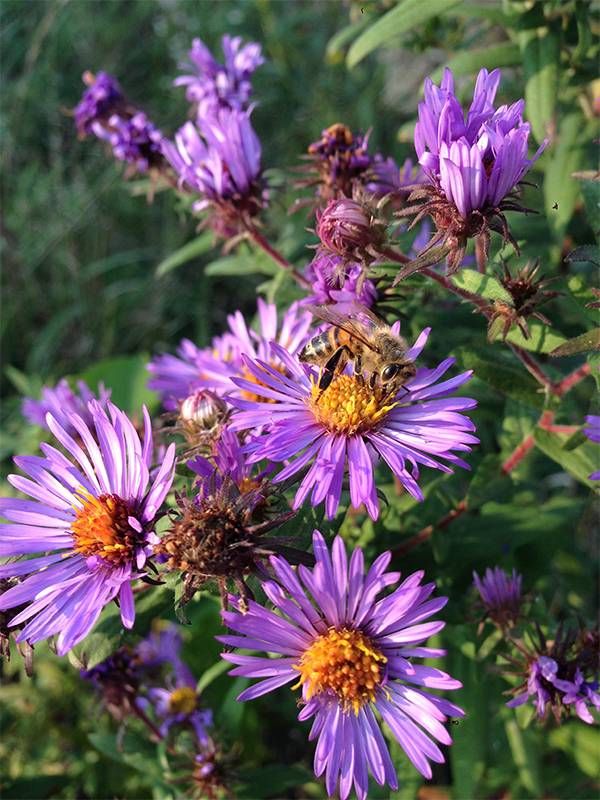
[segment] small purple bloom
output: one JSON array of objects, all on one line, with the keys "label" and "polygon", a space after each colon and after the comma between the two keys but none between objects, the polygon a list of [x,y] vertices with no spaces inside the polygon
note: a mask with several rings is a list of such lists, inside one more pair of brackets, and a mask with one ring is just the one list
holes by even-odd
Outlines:
[{"label": "small purple bloom", "polygon": [[[444,461],[469,469],[468,465],[452,451],[468,452],[478,440],[472,433],[476,426],[461,412],[474,408],[475,400],[450,395],[471,377],[470,371],[440,382],[440,378],[454,363],[456,359],[448,358],[432,370],[422,368],[392,397],[379,385],[371,386],[362,375],[339,374],[324,391],[318,388],[318,372],[274,344],[273,351],[285,367],[285,375],[260,360],[244,359],[255,384],[243,379],[233,380],[241,389],[255,392],[259,399],[231,398],[238,410],[230,424],[233,430],[264,429],[247,446],[251,460],[266,459],[287,464],[273,481],[289,480],[310,465],[296,493],[293,508],[299,508],[311,492],[311,505],[316,506],[324,502],[327,518],[333,518],[339,506],[344,476],[348,469],[351,505],[355,508],[363,503],[373,520],[379,516],[379,503],[374,477],[375,467],[380,460],[385,461],[406,490],[419,501],[424,497],[418,484],[419,464],[451,473]],[[430,331],[426,328],[405,355],[412,362],[423,349]],[[400,325],[396,323],[391,330],[397,335]]]},{"label": "small purple bloom", "polygon": [[262,359],[276,365],[278,361],[271,352],[272,342],[276,342],[291,353],[297,352],[307,340],[312,323],[312,315],[294,303],[279,320],[276,306],[259,298],[257,302],[258,322],[258,332],[250,329],[240,311],[228,316],[229,330],[223,335],[214,339],[210,348],[199,349],[190,340],[183,340],[178,350],[178,357],[167,354],[156,357],[147,367],[152,376],[148,387],[161,393],[163,403],[168,410],[178,409],[178,400],[184,400],[198,389],[210,389],[220,396],[239,395],[240,391],[230,379],[244,375],[253,380],[243,362],[243,355]]},{"label": "small purple bloom", "polygon": [[91,400],[98,399],[101,406],[105,407],[112,393],[99,383],[97,398],[84,381],[77,381],[78,393],[73,392],[65,378],[59,381],[55,387],[43,386],[40,400],[28,397],[24,398],[21,409],[22,415],[32,424],[48,429],[46,418],[48,413],[71,435],[77,435],[75,430],[70,421],[70,417],[74,414],[78,414],[89,428],[92,422],[92,416],[88,405]]},{"label": "small purple bloom", "polygon": [[145,113],[128,103],[115,79],[103,71],[94,76],[87,71],[82,78],[88,86],[80,102],[74,109],[74,116],[79,134],[83,137],[92,134],[111,145],[114,157],[130,165],[131,170],[142,173],[153,167],[162,167],[164,163],[162,155],[163,136]]},{"label": "small purple bloom", "polygon": [[[342,538],[336,536],[330,553],[321,534],[314,530],[313,545],[316,564],[313,570],[300,565],[296,573],[282,556],[270,558],[275,577],[261,586],[278,613],[249,600],[247,610],[223,612],[224,622],[235,634],[216,637],[228,646],[262,651],[278,657],[249,656],[236,652],[223,652],[222,657],[236,665],[230,675],[261,679],[238,696],[239,701],[251,700],[294,681],[294,688],[302,687],[300,722],[313,718],[310,740],[316,739],[315,775],[325,774],[326,790],[331,797],[338,789],[341,800],[346,800],[353,786],[359,800],[367,798],[369,771],[378,784],[398,788],[396,773],[375,712],[379,714],[414,766],[428,779],[432,774],[430,762],[443,763],[444,756],[434,740],[448,746],[452,739],[442,723],[465,714],[459,707],[430,693],[429,689],[454,690],[462,685],[440,669],[413,663],[414,658],[440,658],[446,652],[421,645],[445,626],[440,620],[423,622],[444,607],[448,598],[429,599],[436,585],[432,583],[422,585],[423,572],[412,573],[399,586],[400,572],[385,572],[391,557],[389,552],[381,554],[365,575],[363,550],[356,548],[349,559]],[[392,592],[377,600],[384,588],[397,586]]]},{"label": "small purple bloom", "polygon": [[195,211],[202,211],[212,206],[228,213],[232,220],[245,213],[251,216],[257,213],[264,203],[261,173],[261,149],[260,142],[250,123],[250,113],[224,107],[202,120],[201,126],[188,121],[175,135],[174,142],[165,140],[163,144],[163,154],[179,176],[179,184],[203,196],[194,205]]},{"label": "small purple bloom", "polygon": [[357,303],[369,308],[374,304],[377,298],[377,291],[374,283],[365,277],[363,267],[358,263],[348,263],[340,256],[319,248],[316,253],[314,258],[306,268],[305,275],[311,284],[311,294],[300,303],[318,305],[337,304],[337,309],[341,312],[344,306],[350,307]]},{"label": "small purple bloom", "polygon": [[252,90],[251,77],[255,70],[264,63],[260,44],[252,42],[242,45],[242,38],[225,35],[222,39],[222,48],[225,58],[225,64],[219,64],[201,39],[195,37],[188,55],[196,74],[182,75],[174,81],[174,86],[185,86],[187,100],[198,105],[198,117],[202,118],[223,107],[241,110],[247,109]]},{"label": "small purple bloom", "polygon": [[[583,432],[590,441],[598,443],[600,442],[600,416],[596,415],[588,415],[586,418],[587,427],[583,429]],[[590,480],[600,480],[600,470],[593,473],[589,476]]]},{"label": "small purple bloom", "polygon": [[505,197],[510,194],[545,149],[545,141],[531,160],[527,155],[530,126],[522,120],[524,100],[495,109],[493,104],[501,76],[500,69],[489,72],[483,68],[478,76],[471,105],[466,116],[454,92],[454,81],[451,71],[446,68],[439,89],[429,78],[425,81],[424,100],[418,106],[419,120],[415,128],[414,142],[419,162],[431,180],[440,187],[446,197],[458,210],[463,219],[467,220],[473,211],[497,208]]},{"label": "small purple bloom", "polygon": [[321,248],[348,261],[361,262],[371,261],[378,256],[378,246],[383,243],[385,227],[367,204],[348,198],[331,200],[324,209],[317,210],[316,219],[316,232],[321,242]]},{"label": "small purple bloom", "polygon": [[573,704],[576,714],[580,719],[588,724],[594,724],[594,719],[588,708],[589,704],[596,710],[600,710],[600,696],[597,682],[586,682],[581,669],[575,665],[574,674],[574,679],[570,680],[559,677],[565,670],[555,659],[547,656],[540,656],[529,664],[529,672],[525,689],[505,705],[512,708],[522,705],[532,698],[535,704],[537,716],[541,719],[545,718],[550,707],[559,720],[561,710]]},{"label": "small purple bloom", "polygon": [[105,605],[118,596],[123,626],[133,627],[135,613],[131,581],[144,574],[144,566],[158,540],[153,528],[159,509],[171,485],[174,472],[175,448],[170,446],[153,480],[149,473],[153,451],[151,422],[145,407],[143,441],[126,415],[111,403],[106,402],[106,410],[95,400],[87,406],[92,421],[89,426],[77,413],[68,417],[79,438],[73,438],[50,413],[46,424],[69,456],[49,444],[40,445],[45,457],[25,456],[15,458],[15,462],[28,476],[11,475],[8,479],[13,486],[34,499],[1,498],[0,514],[11,522],[0,526],[0,555],[7,557],[45,553],[29,559],[1,565],[0,577],[29,576],[0,596],[0,611],[27,604],[9,623],[14,626],[28,620],[16,639],[33,643],[57,634],[57,651],[62,656],[88,634]]},{"label": "small purple bloom", "polygon": [[109,74],[101,71],[95,76],[88,72],[84,73],[83,80],[88,86],[83,95],[81,100],[73,111],[78,132],[82,137],[93,132],[93,125],[98,122],[105,121],[118,109],[124,107],[126,102],[117,80]]},{"label": "small purple bloom", "polygon": [[493,569],[487,568],[484,576],[482,579],[473,571],[473,579],[487,612],[493,620],[502,624],[515,621],[519,616],[521,605],[521,591],[522,577],[513,569],[512,576],[507,574],[499,566]]}]

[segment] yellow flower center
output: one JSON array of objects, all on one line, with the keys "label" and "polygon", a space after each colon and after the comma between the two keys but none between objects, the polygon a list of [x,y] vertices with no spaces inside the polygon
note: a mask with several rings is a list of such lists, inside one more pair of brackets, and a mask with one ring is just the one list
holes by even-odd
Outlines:
[{"label": "yellow flower center", "polygon": [[313,384],[308,404],[317,420],[332,432],[352,435],[373,428],[396,406],[398,402],[386,403],[390,398],[379,386],[371,388],[361,375],[343,375],[336,376],[325,390],[319,389],[318,384]]},{"label": "yellow flower center", "polygon": [[197,696],[195,690],[190,687],[181,687],[172,691],[169,698],[169,712],[176,714],[183,713],[190,714],[196,709],[197,703]]},{"label": "yellow flower center", "polygon": [[300,672],[300,679],[294,688],[306,684],[306,700],[322,692],[332,692],[336,694],[345,710],[353,710],[357,715],[363,704],[375,701],[375,693],[384,676],[384,666],[388,659],[375,646],[371,640],[360,631],[346,628],[333,629],[318,637],[304,653],[299,664],[293,667]]},{"label": "yellow flower center", "polygon": [[128,504],[116,495],[103,495],[95,497],[84,491],[78,492],[84,501],[83,507],[76,509],[76,517],[71,526],[71,531],[74,537],[74,550],[86,557],[99,556],[114,565],[120,565],[132,559],[138,534],[130,526],[128,517],[132,514]]}]

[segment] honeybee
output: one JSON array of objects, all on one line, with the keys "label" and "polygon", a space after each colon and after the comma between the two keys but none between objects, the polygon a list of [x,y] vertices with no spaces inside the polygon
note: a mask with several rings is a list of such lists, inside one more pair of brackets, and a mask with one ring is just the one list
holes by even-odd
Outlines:
[{"label": "honeybee", "polygon": [[320,366],[322,370],[318,386],[322,392],[330,385],[336,373],[340,374],[348,362],[352,360],[355,374],[368,373],[371,389],[379,384],[386,394],[395,395],[402,386],[416,375],[416,366],[406,355],[408,346],[403,338],[392,333],[390,326],[361,304],[354,304],[348,314],[341,314],[326,306],[307,306],[312,313],[332,326],[309,341],[299,354],[300,361]]}]

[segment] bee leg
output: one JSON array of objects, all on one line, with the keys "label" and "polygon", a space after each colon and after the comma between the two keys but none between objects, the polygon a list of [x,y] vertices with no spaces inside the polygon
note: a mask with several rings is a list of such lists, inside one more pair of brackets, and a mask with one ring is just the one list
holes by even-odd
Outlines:
[{"label": "bee leg", "polygon": [[374,390],[376,385],[377,379],[377,375],[376,373],[372,373],[369,380],[369,389]]},{"label": "bee leg", "polygon": [[319,380],[319,389],[323,392],[330,385],[337,370],[341,371],[345,365],[347,358],[347,348],[343,346],[337,349],[325,364]]},{"label": "bee leg", "polygon": [[362,370],[362,359],[359,353],[355,356],[354,363],[354,374],[357,375],[361,374]]}]

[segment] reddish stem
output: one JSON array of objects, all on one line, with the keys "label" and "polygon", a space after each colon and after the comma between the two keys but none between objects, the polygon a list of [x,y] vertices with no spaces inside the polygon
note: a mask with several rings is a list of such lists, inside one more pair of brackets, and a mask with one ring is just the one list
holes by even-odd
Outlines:
[{"label": "reddish stem", "polygon": [[402,264],[406,264],[411,261],[410,257],[402,253],[387,247],[379,247],[379,253],[387,258],[392,261]]},{"label": "reddish stem", "polygon": [[552,393],[554,392],[554,387],[552,382],[532,356],[526,351],[515,345],[509,344],[509,346],[513,352],[522,363],[530,374],[548,391]]},{"label": "reddish stem", "polygon": [[430,539],[435,530],[443,530],[457,518],[468,510],[466,500],[462,499],[455,508],[450,511],[436,523],[427,526],[420,531],[392,550],[392,555],[399,557],[404,556],[420,544]]},{"label": "reddish stem", "polygon": [[251,226],[246,229],[253,241],[260,247],[281,267],[289,272],[300,286],[305,289],[310,288],[310,282],[302,275],[296,269],[278,250],[273,247],[263,234],[254,227]]},{"label": "reddish stem", "polygon": [[559,382],[553,385],[553,392],[556,396],[561,397],[569,391],[582,380],[586,377],[591,374],[591,368],[589,363],[585,363],[580,367],[567,376]]}]

